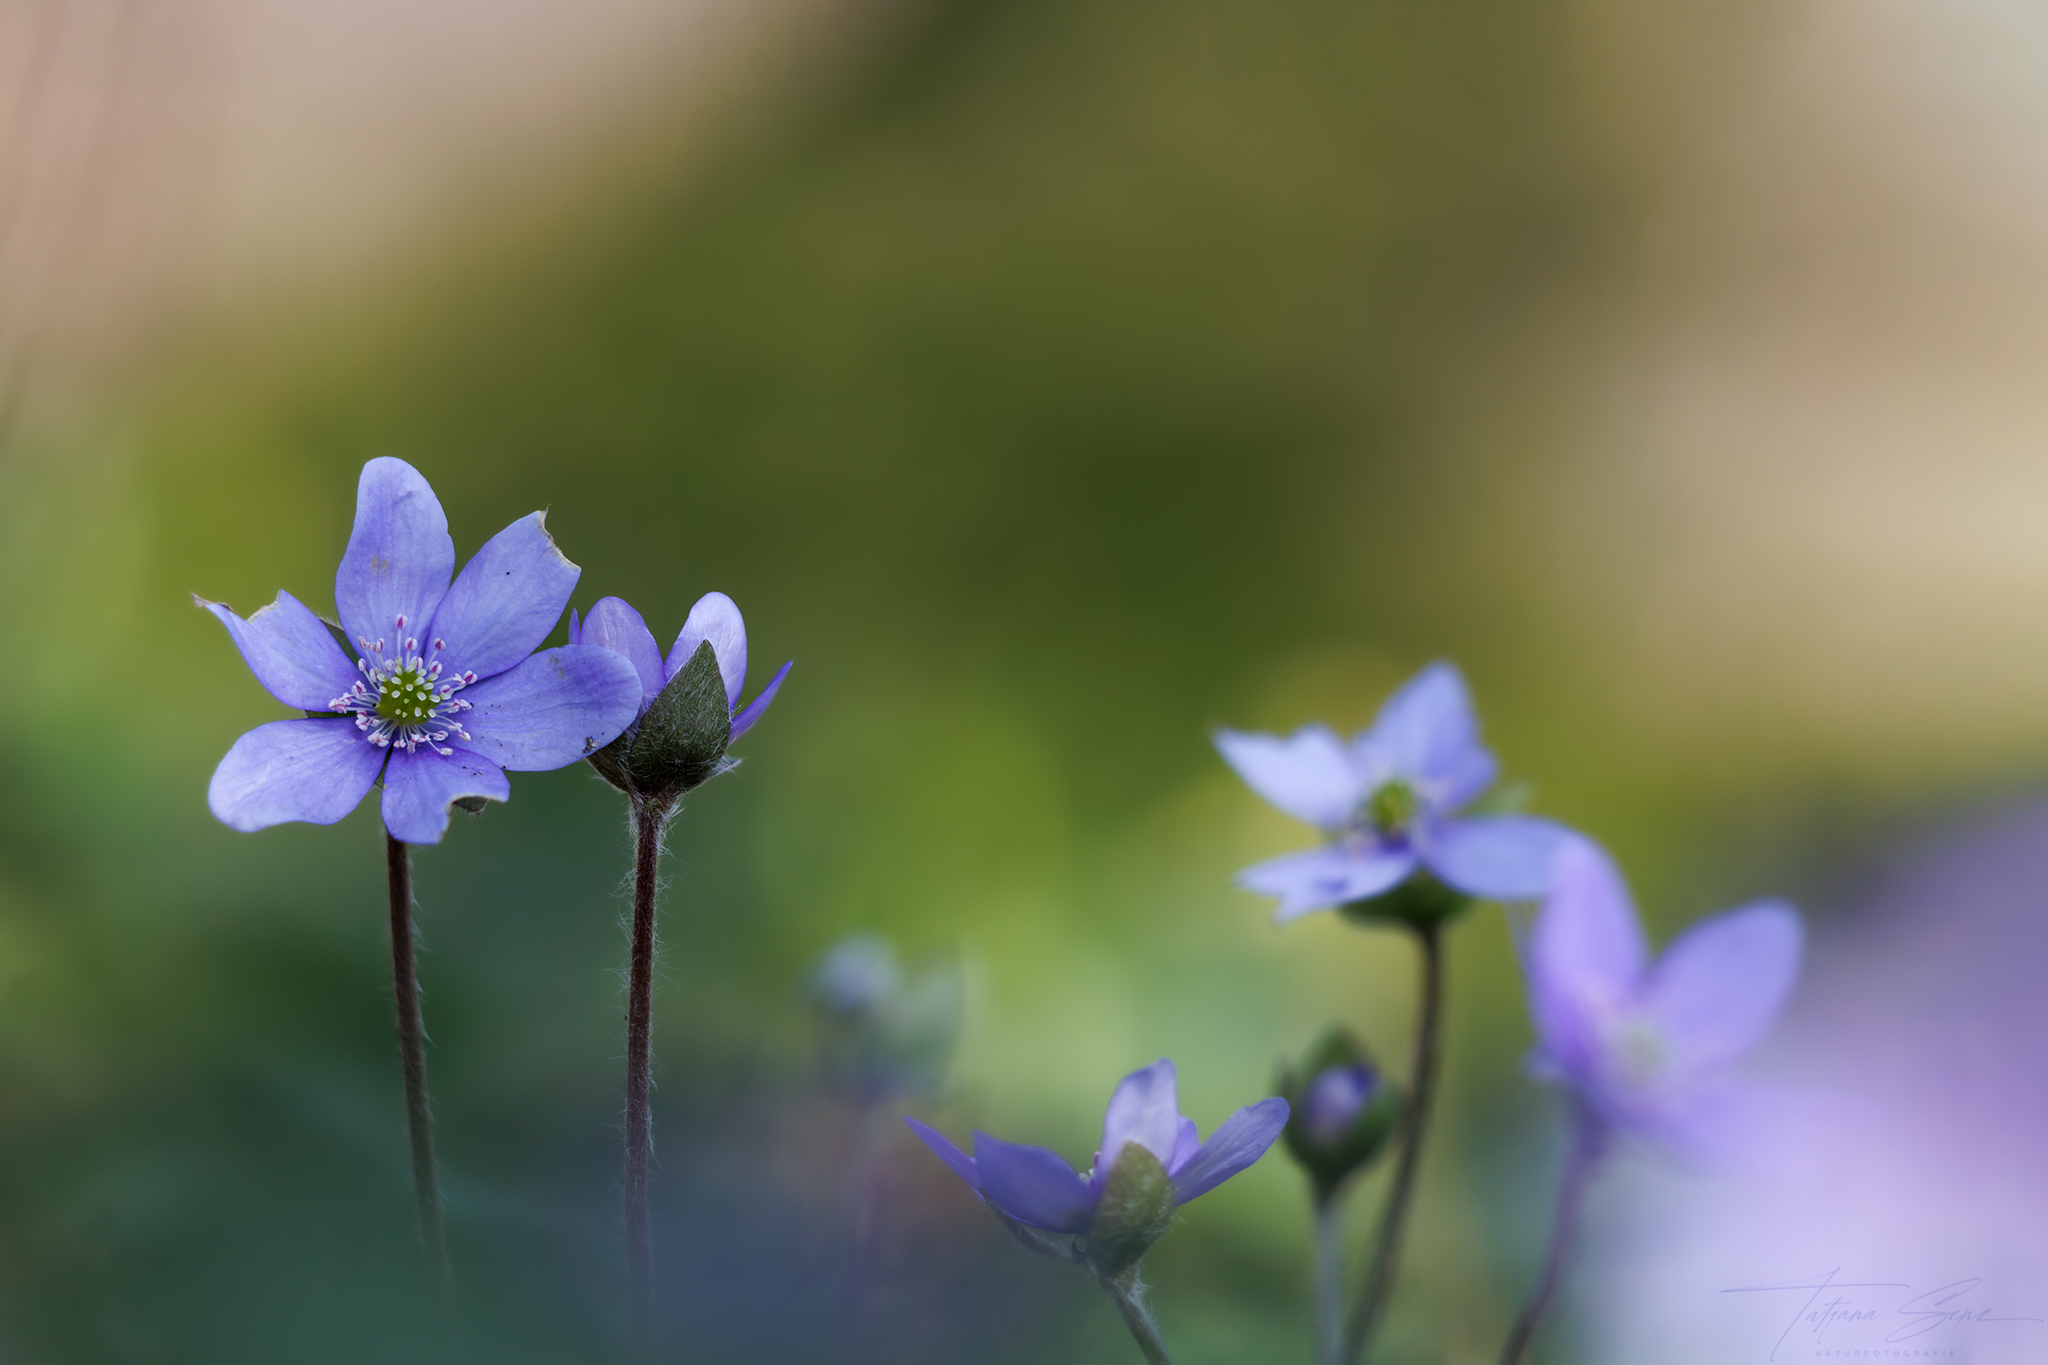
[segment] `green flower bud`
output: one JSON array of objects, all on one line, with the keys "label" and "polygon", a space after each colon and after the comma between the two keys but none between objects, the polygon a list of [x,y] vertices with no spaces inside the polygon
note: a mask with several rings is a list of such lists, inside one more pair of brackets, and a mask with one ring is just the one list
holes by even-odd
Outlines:
[{"label": "green flower bud", "polygon": [[854,1104],[873,1105],[894,1097],[928,1096],[938,1091],[960,1031],[964,987],[957,967],[948,962],[932,963],[913,977],[905,977],[892,946],[885,938],[859,933],[839,942],[824,956],[809,980],[823,1076],[831,1090]]},{"label": "green flower bud", "polygon": [[700,644],[685,667],[670,679],[637,723],[588,760],[609,783],[641,802],[667,809],[681,796],[724,769],[733,716],[713,647],[708,639]]},{"label": "green flower bud", "polygon": [[1318,1202],[1327,1201],[1347,1178],[1371,1164],[1398,1126],[1404,1106],[1400,1089],[1380,1075],[1364,1048],[1343,1025],[1332,1025],[1309,1049],[1297,1067],[1283,1063],[1276,1080],[1276,1090],[1291,1106],[1284,1139],[1289,1152],[1310,1176]]}]

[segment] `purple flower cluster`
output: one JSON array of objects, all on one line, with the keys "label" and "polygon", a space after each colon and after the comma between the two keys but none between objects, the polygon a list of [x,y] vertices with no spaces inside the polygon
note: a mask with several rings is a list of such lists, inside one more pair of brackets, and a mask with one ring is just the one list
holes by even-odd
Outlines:
[{"label": "purple flower cluster", "polygon": [[[636,1319],[652,1321],[647,1185],[651,1154],[651,989],[661,832],[683,793],[732,765],[725,751],[765,715],[792,666],[786,662],[746,705],[747,633],[738,606],[722,592],[700,597],[665,655],[638,611],[615,596],[568,620],[568,644],[542,650],[580,577],[533,512],[492,537],[458,574],[445,514],[424,478],[405,462],[384,457],[363,467],[353,530],[335,578],[336,627],[286,593],[245,619],[222,604],[194,599],[223,624],[261,685],[303,715],[244,733],[217,767],[208,795],[214,814],[235,829],[340,821],[380,781],[390,863],[394,962],[423,1231],[440,1235],[425,1067],[410,947],[409,843],[438,843],[456,806],[510,798],[508,771],[554,769],[585,759],[632,799],[636,845],[627,1056],[627,1230]],[[1279,900],[1275,921],[1383,898],[1463,907],[1472,898],[1543,901],[1521,945],[1536,1043],[1530,1069],[1570,1089],[1581,1123],[1546,1271],[1502,1358],[1518,1361],[1557,1282],[1585,1172],[1613,1132],[1630,1131],[1691,1149],[1709,1148],[1741,1090],[1732,1069],[1773,1024],[1798,976],[1803,934],[1797,913],[1780,901],[1757,902],[1694,925],[1653,962],[1622,877],[1599,846],[1550,820],[1474,809],[1498,776],[1458,670],[1436,662],[1396,691],[1367,729],[1348,739],[1319,724],[1283,737],[1219,730],[1215,746],[1254,792],[1324,833],[1324,845],[1245,868],[1238,883]],[[1183,1206],[1254,1164],[1281,1135],[1310,1178],[1317,1208],[1324,1359],[1360,1358],[1382,1314],[1397,1260],[1437,1072],[1442,971],[1438,929],[1448,911],[1390,910],[1384,900],[1371,913],[1405,919],[1422,951],[1415,1058],[1406,1086],[1384,1077],[1350,1033],[1337,1025],[1276,1080],[1282,1095],[1239,1108],[1206,1140],[1178,1108],[1176,1067],[1166,1058],[1124,1077],[1111,1096],[1090,1170],[1078,1172],[1056,1152],[975,1133],[972,1156],[915,1118],[908,1127],[1031,1248],[1085,1265],[1111,1295],[1150,1360],[1166,1359],[1137,1281],[1138,1262]],[[861,1105],[935,1089],[959,1026],[959,981],[943,972],[906,984],[886,943],[857,937],[834,950],[816,978],[827,1074]],[[1365,1288],[1350,1314],[1342,1306],[1342,1203],[1360,1171],[1391,1145],[1400,1151]]]},{"label": "purple flower cluster", "polygon": [[[746,673],[746,634],[737,606],[721,592],[701,598],[665,661],[637,613],[618,598],[603,598],[580,624],[572,616],[569,644],[535,652],[560,619],[581,572],[560,553],[536,511],[492,537],[458,574],[444,509],[423,477],[403,460],[370,460],[361,473],[354,528],[336,575],[335,598],[344,648],[326,623],[287,592],[244,620],[222,603],[194,599],[223,623],[257,679],[277,699],[307,716],[261,725],[238,739],[213,775],[208,801],[219,820],[246,832],[293,820],[329,825],[345,817],[381,779],[384,823],[392,836],[408,843],[438,843],[457,802],[510,799],[507,771],[552,770],[597,754],[638,723],[663,687],[708,639],[733,709]],[[727,742],[746,732],[767,708],[789,667],[786,663],[752,704],[732,717]]]},{"label": "purple flower cluster", "polygon": [[1464,679],[1451,664],[1431,664],[1385,702],[1371,726],[1347,742],[1325,725],[1311,724],[1284,738],[1221,729],[1215,737],[1217,748],[1248,785],[1273,806],[1324,831],[1324,847],[1271,860],[1240,872],[1239,885],[1280,899],[1274,922],[1381,895],[1421,868],[1463,894],[1499,900],[1535,899],[1546,891],[1550,866],[1566,830],[1552,821],[1520,815],[1471,815],[1462,813],[1495,782],[1498,764],[1481,742]]},{"label": "purple flower cluster", "polygon": [[286,592],[245,620],[220,603],[194,600],[221,620],[259,682],[278,700],[309,715],[262,725],[238,739],[214,773],[208,800],[218,819],[246,832],[293,820],[330,825],[346,816],[381,777],[385,825],[402,842],[437,843],[446,829],[452,804],[465,799],[508,800],[507,771],[547,770],[570,764],[611,742],[634,718],[641,686],[630,661],[608,650],[575,644],[534,653],[558,621],[581,572],[558,551],[538,511],[515,522],[490,540],[456,577],[446,516],[427,482],[408,463],[389,457],[370,461],[361,473],[354,528],[337,573],[334,600],[353,661],[319,617]]}]

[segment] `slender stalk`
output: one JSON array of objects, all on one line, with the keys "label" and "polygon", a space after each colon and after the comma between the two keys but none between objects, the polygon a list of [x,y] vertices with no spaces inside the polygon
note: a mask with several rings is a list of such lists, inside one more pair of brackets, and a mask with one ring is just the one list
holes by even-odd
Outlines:
[{"label": "slender stalk", "polygon": [[651,1116],[651,990],[656,937],[656,905],[661,838],[667,812],[652,803],[635,801],[633,808],[635,851],[628,1008],[624,1174],[624,1203],[631,1317],[635,1339],[643,1353],[652,1348],[652,1253],[648,1201],[648,1175],[652,1145]]},{"label": "slender stalk", "polygon": [[1334,1192],[1316,1199],[1314,1213],[1317,1260],[1316,1291],[1318,1323],[1318,1359],[1321,1365],[1343,1365],[1343,1321],[1344,1275],[1343,1229],[1344,1193]]},{"label": "slender stalk", "polygon": [[1145,1302],[1137,1268],[1133,1267],[1117,1275],[1101,1277],[1098,1281],[1115,1305],[1149,1365],[1172,1365],[1164,1344]]},{"label": "slender stalk", "polygon": [[888,1184],[887,1147],[895,1125],[875,1105],[864,1103],[856,1110],[845,1184],[849,1200],[850,1258],[846,1284],[846,1315],[850,1326],[859,1327],[867,1310],[869,1294],[875,1272]]},{"label": "slender stalk", "polygon": [[387,833],[387,871],[395,1009],[406,1100],[419,1236],[432,1274],[445,1294],[451,1281],[433,1138],[431,1103],[427,1083],[425,1046],[415,952],[409,846]]},{"label": "slender stalk", "polygon": [[1440,925],[1433,920],[1412,924],[1421,958],[1417,1025],[1414,1032],[1410,1101],[1404,1118],[1401,1151],[1375,1236],[1373,1250],[1357,1306],[1347,1325],[1341,1359],[1348,1364],[1363,1360],[1371,1339],[1382,1321],[1398,1269],[1407,1218],[1416,1189],[1419,1163],[1437,1086],[1443,997],[1443,971]]},{"label": "slender stalk", "polygon": [[1581,1112],[1576,1116],[1574,1137],[1562,1177],[1549,1246],[1536,1288],[1519,1315],[1501,1352],[1500,1365],[1518,1365],[1562,1281],[1562,1272],[1576,1235],[1586,1183],[1603,1147],[1603,1132],[1597,1120]]}]

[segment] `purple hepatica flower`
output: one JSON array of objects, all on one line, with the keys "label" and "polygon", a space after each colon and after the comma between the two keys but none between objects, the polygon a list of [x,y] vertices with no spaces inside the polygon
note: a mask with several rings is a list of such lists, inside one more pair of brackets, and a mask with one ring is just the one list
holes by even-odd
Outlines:
[{"label": "purple hepatica flower", "polygon": [[450,583],[455,557],[443,509],[421,474],[400,459],[372,459],[362,470],[354,528],[337,574],[335,596],[340,621],[358,656],[353,663],[315,613],[285,592],[244,621],[223,604],[194,599],[223,622],[258,681],[282,703],[316,715],[265,724],[238,739],[213,775],[208,802],[219,820],[248,832],[291,820],[331,825],[348,814],[382,775],[384,823],[393,837],[408,843],[438,843],[458,799],[509,800],[507,771],[565,767],[610,742],[633,718],[641,690],[632,668],[609,651],[572,646],[531,653],[554,627],[581,572],[557,550],[538,511],[514,523],[489,541]]},{"label": "purple hepatica flower", "polygon": [[1498,900],[1534,899],[1543,895],[1555,851],[1567,831],[1552,821],[1521,815],[1459,816],[1496,779],[1497,762],[1481,744],[1465,683],[1454,666],[1439,661],[1424,670],[1386,701],[1371,726],[1347,743],[1323,724],[1308,725],[1286,738],[1221,730],[1216,747],[1249,786],[1276,807],[1325,831],[1331,839],[1324,847],[1263,862],[1239,873],[1239,885],[1281,899],[1274,920],[1280,924],[1314,911],[1382,895],[1421,867],[1458,892]]},{"label": "purple hepatica flower", "polygon": [[1714,1135],[1736,1093],[1731,1066],[1764,1037],[1798,977],[1803,935],[1798,913],[1781,901],[1760,901],[1702,921],[1677,938],[1653,966],[1629,894],[1617,870],[1597,844],[1573,836],[1557,855],[1553,887],[1531,926],[1524,955],[1530,1006],[1539,1042],[1531,1060],[1532,1071],[1570,1086],[1589,1119],[1699,1150],[1720,1146]]},{"label": "purple hepatica flower", "polygon": [[747,670],[747,637],[742,615],[733,600],[722,592],[710,592],[696,601],[673,647],[664,658],[639,612],[617,596],[601,599],[580,622],[572,610],[568,637],[572,643],[601,646],[627,657],[639,676],[642,692],[636,720],[647,712],[666,685],[684,670],[702,643],[710,642],[724,686],[731,719],[726,743],[735,742],[751,729],[768,708],[793,664],[786,662],[748,706],[739,707]]},{"label": "purple hepatica flower", "polygon": [[939,1132],[913,1119],[905,1119],[913,1131],[986,1202],[1018,1223],[1055,1233],[1084,1234],[1091,1228],[1111,1173],[1130,1144],[1142,1148],[1154,1158],[1170,1180],[1172,1206],[1190,1202],[1256,1162],[1287,1124],[1288,1102],[1274,1097],[1237,1110],[1203,1143],[1193,1122],[1178,1113],[1176,1071],[1169,1058],[1124,1077],[1111,1097],[1093,1170],[1087,1175],[1076,1174],[1058,1154],[1046,1148],[1007,1143],[978,1131],[974,1135],[975,1155],[970,1158]]}]

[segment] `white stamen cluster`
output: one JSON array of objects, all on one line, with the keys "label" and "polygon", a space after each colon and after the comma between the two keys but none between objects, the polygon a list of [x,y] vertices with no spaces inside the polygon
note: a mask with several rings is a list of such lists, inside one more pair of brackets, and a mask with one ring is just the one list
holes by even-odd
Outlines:
[{"label": "white stamen cluster", "polygon": [[374,745],[413,752],[424,745],[447,757],[455,751],[443,744],[451,735],[466,740],[472,738],[454,716],[473,707],[453,694],[478,680],[475,672],[449,673],[443,682],[444,662],[432,657],[445,651],[445,640],[434,638],[423,655],[418,639],[404,636],[408,620],[402,613],[393,620],[400,646],[395,656],[386,658],[387,640],[358,637],[360,679],[329,704],[334,710],[354,715],[358,727]]}]

